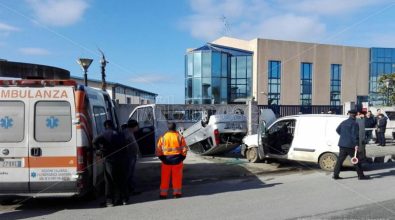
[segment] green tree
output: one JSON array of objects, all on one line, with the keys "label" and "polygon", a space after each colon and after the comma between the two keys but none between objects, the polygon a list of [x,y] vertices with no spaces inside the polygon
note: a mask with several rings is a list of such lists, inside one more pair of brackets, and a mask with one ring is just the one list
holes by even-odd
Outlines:
[{"label": "green tree", "polygon": [[391,73],[393,74],[388,74],[380,76],[378,80],[378,88],[377,92],[383,97],[383,100],[385,100],[384,104],[388,106],[392,106],[395,102],[395,95],[394,91],[395,81],[395,73]]}]

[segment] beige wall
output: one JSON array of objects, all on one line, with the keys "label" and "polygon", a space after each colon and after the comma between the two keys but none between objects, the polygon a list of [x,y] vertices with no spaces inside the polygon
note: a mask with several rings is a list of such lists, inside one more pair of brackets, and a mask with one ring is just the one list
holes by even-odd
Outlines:
[{"label": "beige wall", "polygon": [[330,105],[330,78],[331,64],[341,64],[342,68],[341,72],[342,76],[341,87],[341,102],[350,101],[355,101],[358,95],[368,96],[369,56],[369,48],[365,48],[341,46],[276,40],[258,39],[247,41],[224,37],[213,42],[213,43],[230,47],[237,48],[254,52],[253,63],[253,95],[257,100],[259,104],[267,104],[268,82],[268,60],[275,60],[281,61],[281,99],[280,101],[282,105],[300,105],[300,68],[301,62],[308,62],[313,64],[313,84],[312,105]]}]

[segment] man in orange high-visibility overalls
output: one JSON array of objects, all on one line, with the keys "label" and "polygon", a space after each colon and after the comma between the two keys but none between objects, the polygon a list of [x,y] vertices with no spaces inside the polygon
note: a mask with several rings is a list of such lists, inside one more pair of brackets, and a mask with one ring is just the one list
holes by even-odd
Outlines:
[{"label": "man in orange high-visibility overalls", "polygon": [[182,187],[183,165],[183,161],[186,157],[187,152],[187,148],[185,140],[182,136],[176,129],[175,123],[168,123],[168,130],[158,141],[156,152],[157,155],[162,162],[161,167],[161,173],[160,196],[161,199],[166,199],[168,194],[169,187],[170,181],[170,177],[172,180],[173,194],[174,198],[180,198],[182,195]]}]

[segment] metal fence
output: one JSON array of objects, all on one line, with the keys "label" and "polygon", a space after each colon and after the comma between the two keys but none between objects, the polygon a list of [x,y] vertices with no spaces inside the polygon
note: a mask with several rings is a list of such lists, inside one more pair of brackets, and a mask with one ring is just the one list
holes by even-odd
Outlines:
[{"label": "metal fence", "polygon": [[343,110],[343,106],[318,105],[305,106],[299,105],[259,105],[258,108],[261,109],[272,109],[276,116],[280,117],[292,115],[303,114],[318,114],[327,113],[338,114],[342,114]]}]

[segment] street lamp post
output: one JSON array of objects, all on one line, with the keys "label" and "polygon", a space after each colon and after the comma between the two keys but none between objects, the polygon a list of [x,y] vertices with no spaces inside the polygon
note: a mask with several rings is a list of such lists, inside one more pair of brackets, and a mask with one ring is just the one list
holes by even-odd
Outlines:
[{"label": "street lamp post", "polygon": [[78,64],[80,65],[84,72],[84,82],[85,86],[88,86],[88,84],[87,71],[93,60],[94,59],[84,58],[79,58],[77,61]]},{"label": "street lamp post", "polygon": [[392,88],[394,82],[392,78],[388,78],[384,80],[384,83],[387,89],[387,106],[391,105],[390,104],[390,96],[389,91],[390,93],[390,88]]}]

